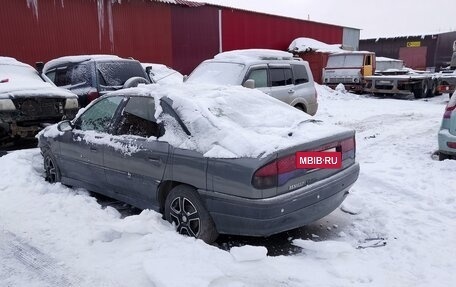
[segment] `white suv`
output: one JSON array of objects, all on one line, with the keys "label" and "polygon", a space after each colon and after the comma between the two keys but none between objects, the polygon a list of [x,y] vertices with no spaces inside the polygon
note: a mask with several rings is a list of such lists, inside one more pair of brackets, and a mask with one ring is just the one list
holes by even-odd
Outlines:
[{"label": "white suv", "polygon": [[203,62],[191,73],[186,82],[208,83],[224,85],[241,85],[251,88],[256,88],[271,96],[314,116],[318,109],[317,94],[314,84],[314,81],[308,63],[299,58],[295,58],[292,54],[282,51],[262,49],[250,49],[248,50],[237,50],[218,54],[212,59]]}]

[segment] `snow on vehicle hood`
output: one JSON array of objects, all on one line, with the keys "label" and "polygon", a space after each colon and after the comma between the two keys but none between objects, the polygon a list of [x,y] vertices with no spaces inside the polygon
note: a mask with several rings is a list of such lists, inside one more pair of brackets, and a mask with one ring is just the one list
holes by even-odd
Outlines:
[{"label": "snow on vehicle hood", "polygon": [[66,90],[56,87],[56,86],[41,79],[36,70],[29,65],[20,62],[12,58],[0,57],[0,98],[10,98],[24,96],[40,96],[63,97],[67,98],[70,97],[78,97],[74,94]]},{"label": "snow on vehicle hood", "polygon": [[[265,156],[277,151],[351,130],[315,121],[311,116],[265,94],[257,90],[234,86],[219,86],[195,84],[186,84],[167,86],[154,84],[132,89],[114,92],[113,94],[136,94],[149,95],[155,97],[157,107],[159,99],[165,97],[172,101],[173,108],[181,118],[191,133],[191,137],[181,133],[171,132],[177,130],[168,128],[164,136],[159,139],[165,141],[176,147],[193,150],[202,153],[205,157],[228,158],[250,157],[255,158]],[[159,121],[164,117],[160,117],[161,110],[157,110],[156,115]]]}]

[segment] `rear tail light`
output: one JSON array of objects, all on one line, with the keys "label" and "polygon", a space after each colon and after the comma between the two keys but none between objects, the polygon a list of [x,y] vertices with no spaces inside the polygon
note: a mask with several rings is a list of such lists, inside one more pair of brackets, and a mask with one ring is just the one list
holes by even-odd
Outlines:
[{"label": "rear tail light", "polygon": [[270,163],[262,167],[255,172],[252,181],[253,186],[259,189],[265,189],[269,188],[276,187],[278,183],[278,176],[282,174],[290,172],[296,170],[295,154],[288,156],[277,159]]},{"label": "rear tail light", "polygon": [[456,142],[447,142],[447,146],[450,148],[456,149]]},{"label": "rear tail light", "polygon": [[6,79],[2,79],[1,78],[0,83],[5,83],[9,82],[9,79],[7,78]]},{"label": "rear tail light", "polygon": [[450,118],[452,113],[456,108],[456,106],[450,106],[449,103],[445,110],[443,117],[444,119],[448,119]]},{"label": "rear tail light", "polygon": [[90,91],[87,97],[88,101],[87,104],[91,102],[99,97],[99,93],[95,90],[94,91]]},{"label": "rear tail light", "polygon": [[[298,169],[296,165],[296,154],[292,154],[284,157],[279,158],[271,162],[257,170],[254,174],[252,180],[252,184],[255,188],[260,189],[264,189],[276,187],[279,185],[279,176],[292,172]],[[323,151],[332,149],[342,153],[342,158],[344,154],[351,151],[355,152],[356,146],[355,138],[352,137],[339,142],[335,142],[313,150],[311,151]],[[284,181],[284,178],[289,178],[286,176],[281,178],[280,182]]]},{"label": "rear tail light", "polygon": [[452,97],[446,107],[443,118],[445,119],[449,119],[450,118],[452,113],[456,108],[456,97]]},{"label": "rear tail light", "polygon": [[342,141],[340,144],[340,148],[342,153],[353,150],[356,151],[356,142],[354,137],[347,139]]}]

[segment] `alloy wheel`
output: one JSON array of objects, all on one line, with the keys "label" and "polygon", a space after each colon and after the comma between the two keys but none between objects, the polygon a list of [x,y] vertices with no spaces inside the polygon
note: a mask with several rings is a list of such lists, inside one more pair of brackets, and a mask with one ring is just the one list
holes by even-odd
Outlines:
[{"label": "alloy wheel", "polygon": [[170,214],[173,222],[176,226],[177,231],[181,234],[187,235],[189,236],[198,237],[201,229],[201,223],[198,211],[193,203],[186,197],[181,196],[176,198],[171,202],[170,209]]}]

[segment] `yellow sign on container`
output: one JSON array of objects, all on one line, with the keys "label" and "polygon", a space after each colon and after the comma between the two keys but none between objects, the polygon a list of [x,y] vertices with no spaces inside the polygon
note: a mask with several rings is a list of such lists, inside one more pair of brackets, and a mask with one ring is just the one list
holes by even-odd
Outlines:
[{"label": "yellow sign on container", "polygon": [[414,41],[410,42],[407,42],[407,47],[421,47],[421,42],[419,41]]}]

